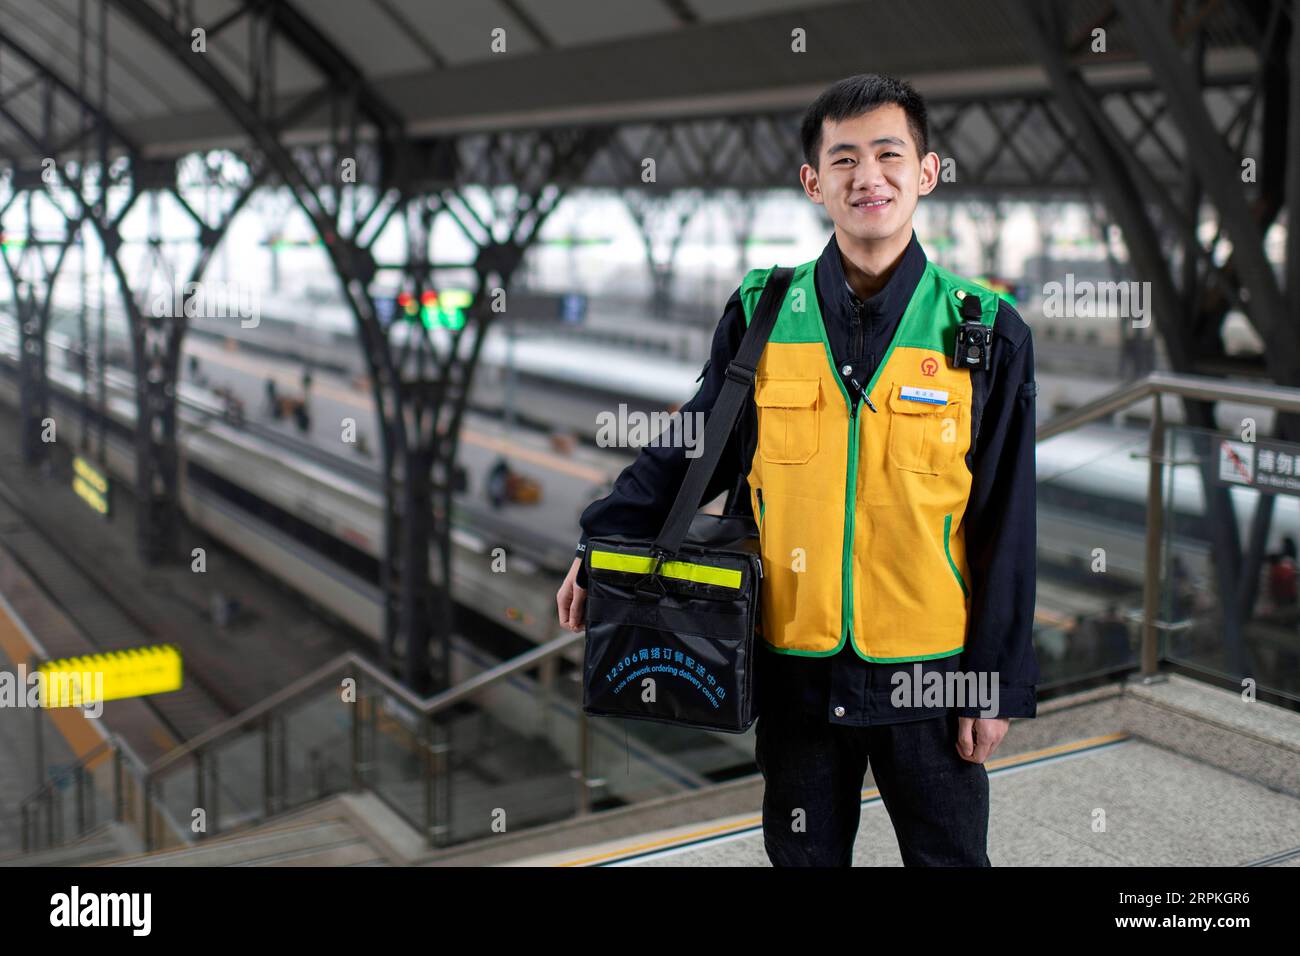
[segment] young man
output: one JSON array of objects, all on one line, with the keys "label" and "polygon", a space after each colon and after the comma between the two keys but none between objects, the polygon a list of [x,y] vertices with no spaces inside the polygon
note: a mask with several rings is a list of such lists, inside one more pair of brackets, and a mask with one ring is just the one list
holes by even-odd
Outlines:
[{"label": "young man", "polygon": [[[911,227],[917,201],[937,185],[940,159],[929,147],[925,104],[910,85],[888,77],[862,74],[837,82],[812,103],[803,120],[801,182],[809,199],[826,207],[836,230],[818,260],[799,266],[757,371],[754,396],[727,446],[704,501],[730,489],[726,510],[757,515],[765,574],[757,674],[756,761],[765,779],[763,811],[765,848],[774,865],[850,865],[868,761],[893,824],[905,865],[987,865],[988,782],[984,765],[1015,717],[1035,716],[1038,669],[1031,641],[1035,588],[1035,437],[1033,347],[1027,324],[995,295],[928,262]],[[652,536],[661,528],[689,464],[682,447],[648,447],[620,474],[612,492],[583,511],[580,556],[589,537],[617,533]],[[753,270],[733,295],[715,335],[699,390],[682,412],[709,412],[771,270]],[[992,329],[987,368],[956,363],[953,342],[964,319]],[[582,628],[586,582],[579,556],[556,597],[562,626]],[[981,693],[957,698],[954,676]]]}]

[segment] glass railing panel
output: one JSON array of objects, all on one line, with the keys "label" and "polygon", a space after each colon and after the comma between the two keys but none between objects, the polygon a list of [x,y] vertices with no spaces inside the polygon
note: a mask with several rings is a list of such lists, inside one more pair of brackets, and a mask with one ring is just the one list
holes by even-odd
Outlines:
[{"label": "glass railing panel", "polygon": [[[153,779],[151,791],[151,810],[154,815],[152,826],[153,849],[162,849],[199,839],[204,830],[211,833],[211,827],[206,821],[206,802],[199,798],[198,773],[199,762],[194,754],[189,754],[170,765]],[[201,808],[205,811],[203,817],[195,812]]]},{"label": "glass railing panel", "polygon": [[1137,667],[1139,652],[1139,621],[1142,613],[1146,540],[1149,430],[1094,423],[1040,442],[1037,447],[1037,585],[1034,640],[1040,671],[1040,689]]},{"label": "glass railing panel", "polygon": [[359,702],[359,716],[362,721],[362,745],[364,778],[371,789],[412,825],[423,832],[426,818],[426,775],[425,716],[374,683],[363,683],[364,693]]},{"label": "glass railing panel", "polygon": [[[36,761],[23,761],[23,769],[29,773],[24,791],[29,794],[45,784],[45,791],[33,810],[37,821],[35,832],[39,848],[58,846],[78,836],[76,813],[76,782],[74,770],[80,760],[56,725],[56,713],[52,708],[26,711],[34,718],[34,725],[17,728],[21,745],[30,745],[36,733],[40,735],[39,748],[43,776],[36,776]],[[57,713],[57,719],[69,719],[70,710]],[[72,720],[82,720],[78,713]]]},{"label": "glass railing panel", "polygon": [[281,738],[275,746],[281,762],[282,781],[285,809],[316,801],[349,788],[351,784],[351,749],[353,709],[356,705],[344,697],[340,679],[322,686],[319,692],[311,694],[289,706],[276,715]]},{"label": "glass railing panel", "polygon": [[74,778],[73,787],[81,790],[81,806],[76,812],[81,834],[113,821],[114,817],[114,751],[106,749],[83,763],[79,780]]},{"label": "glass railing panel", "polygon": [[432,731],[437,753],[434,799],[435,821],[440,841],[455,843],[569,818],[577,813],[580,805],[579,752],[579,714],[551,668],[544,666],[515,674],[486,687],[470,699],[432,716]]},{"label": "glass railing panel", "polygon": [[[24,778],[23,789],[28,792],[22,809],[0,829],[0,853],[20,850],[25,838],[28,850],[39,850],[75,842],[95,828],[113,820],[114,812],[113,751],[105,744],[91,751],[87,758],[77,759],[65,739],[52,724],[50,711],[43,711],[37,714],[26,740],[34,745],[34,733],[41,733],[45,772],[43,780],[38,782],[34,766]],[[25,786],[32,782],[44,783],[35,799],[30,798],[38,788]],[[15,768],[15,773],[22,775],[22,768]]]},{"label": "glass railing panel", "polygon": [[648,721],[593,717],[588,721],[592,810],[603,810],[706,787],[714,783],[755,772],[753,727],[743,734],[722,734]]},{"label": "glass railing panel", "polygon": [[124,754],[121,759],[121,801],[120,818],[122,823],[129,828],[142,840],[144,831],[145,810],[144,801],[144,792],[142,771],[138,771]]},{"label": "glass railing panel", "polygon": [[209,806],[209,817],[214,822],[212,832],[221,833],[260,822],[266,815],[266,734],[260,725],[239,734],[225,739],[206,749],[207,792],[216,795],[215,806]]},{"label": "glass railing panel", "polygon": [[[1261,490],[1263,473],[1294,473],[1300,466],[1300,454],[1293,454],[1287,446],[1264,439],[1244,444],[1235,436],[1177,425],[1170,429],[1173,473],[1165,494],[1165,559],[1161,588],[1162,656],[1167,660],[1208,671],[1236,684],[1251,678],[1258,688],[1300,700],[1300,607],[1297,603],[1295,545],[1300,539],[1300,499],[1295,492]],[[1258,569],[1251,579],[1251,547],[1259,550]]]}]

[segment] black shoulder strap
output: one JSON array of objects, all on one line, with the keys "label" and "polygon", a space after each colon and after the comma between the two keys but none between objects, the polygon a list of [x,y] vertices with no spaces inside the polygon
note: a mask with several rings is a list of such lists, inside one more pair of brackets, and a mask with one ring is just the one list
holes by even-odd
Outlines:
[{"label": "black shoulder strap", "polygon": [[990,372],[980,369],[972,371],[973,400],[975,409],[974,424],[971,445],[972,450],[976,448],[980,429],[987,404]]},{"label": "black shoulder strap", "polygon": [[726,380],[706,421],[702,453],[691,462],[667,519],[651,550],[657,558],[674,555],[682,545],[692,520],[701,505],[701,501],[754,380],[757,364],[773,328],[792,279],[793,269],[777,267],[771,271],[737,354],[726,370]]},{"label": "black shoulder strap", "polygon": [[[980,368],[970,369],[972,382],[973,420],[973,428],[971,444],[972,452],[976,447],[979,433],[988,399],[991,372]],[[981,321],[982,311],[982,303],[979,296],[968,293],[963,299],[961,314],[963,319]],[[966,305],[973,300],[977,305],[972,309]],[[996,321],[997,299],[995,294],[994,316]]]}]

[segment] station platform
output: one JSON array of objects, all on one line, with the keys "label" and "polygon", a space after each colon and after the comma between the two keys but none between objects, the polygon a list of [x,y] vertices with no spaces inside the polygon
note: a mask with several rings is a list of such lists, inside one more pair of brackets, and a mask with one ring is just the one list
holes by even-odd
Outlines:
[{"label": "station platform", "polygon": [[[1079,866],[1300,865],[1300,800],[1126,735],[1116,734],[988,762],[991,802],[988,851],[994,866]],[[635,841],[616,841],[516,861],[515,865],[598,866],[769,866],[764,848],[761,815],[750,814],[647,834]],[[862,813],[853,862],[855,866],[902,866],[893,830],[877,788],[863,790]],[[1109,808],[1106,832],[1092,829],[1094,810]],[[1293,843],[1289,851],[1275,849]]]},{"label": "station platform", "polygon": [[[990,780],[989,856],[994,866],[1300,866],[1300,714],[1174,674],[1155,683],[1114,685],[1045,702],[1034,720],[1015,720],[998,753],[986,763]],[[685,795],[462,847],[429,860],[432,865],[591,866],[768,866],[761,826],[762,779],[757,775],[718,786],[706,794]],[[889,816],[868,770],[853,863],[859,866],[902,866]]]}]

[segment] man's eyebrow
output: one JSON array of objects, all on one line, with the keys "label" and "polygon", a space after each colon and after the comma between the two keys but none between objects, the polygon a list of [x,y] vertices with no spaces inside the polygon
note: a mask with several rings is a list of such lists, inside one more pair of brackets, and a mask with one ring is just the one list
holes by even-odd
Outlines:
[{"label": "man's eyebrow", "polygon": [[[886,136],[877,138],[868,143],[868,147],[874,147],[882,145],[893,145],[902,147],[907,145],[904,141],[897,137],[891,136]],[[856,152],[858,148],[856,144],[844,142],[835,144],[827,149],[828,156],[843,152]]]}]

